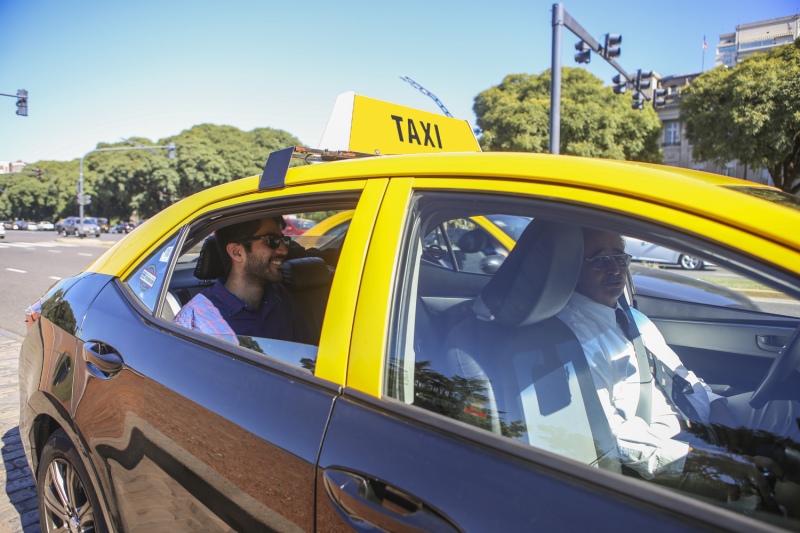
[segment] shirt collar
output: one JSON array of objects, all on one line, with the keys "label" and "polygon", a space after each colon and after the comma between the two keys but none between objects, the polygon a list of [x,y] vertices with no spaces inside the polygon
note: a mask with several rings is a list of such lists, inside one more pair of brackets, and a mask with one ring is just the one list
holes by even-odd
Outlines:
[{"label": "shirt collar", "polygon": [[578,292],[574,292],[570,298],[569,303],[581,309],[585,314],[604,325],[613,328],[617,326],[616,315],[616,308],[619,307],[619,304],[614,308],[599,303]]},{"label": "shirt collar", "polygon": [[[224,304],[231,315],[235,314],[245,308],[250,309],[243,301],[227,289],[224,284],[227,278],[223,277],[217,279],[212,289],[216,297]],[[273,288],[274,283],[268,283],[265,289],[262,301],[262,310],[270,300],[282,300],[280,293]]]}]

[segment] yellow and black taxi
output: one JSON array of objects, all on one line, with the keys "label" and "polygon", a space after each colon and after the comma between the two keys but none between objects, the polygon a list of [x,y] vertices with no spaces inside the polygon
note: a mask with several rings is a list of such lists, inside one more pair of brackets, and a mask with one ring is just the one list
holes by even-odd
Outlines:
[{"label": "yellow and black taxi", "polygon": [[[268,155],[264,173],[200,192],[162,211],[116,244],[79,275],[57,282],[34,307],[20,356],[21,439],[38,488],[43,531],[589,531],[800,530],[800,339],[800,201],[772,187],[692,171],[651,165],[539,154],[481,153],[468,123],[347,93],[339,97],[319,150],[291,147]],[[276,235],[258,244],[284,253],[280,282],[312,334],[305,343],[243,335],[222,337],[179,326],[173,319],[187,303],[230,273],[217,239],[232,224],[266,217],[310,220],[317,223],[289,241]],[[625,236],[681,251],[712,265],[686,284],[717,285],[743,295],[744,306],[687,300],[667,291],[640,294],[624,246],[593,248],[595,234]],[[598,280],[606,293],[623,296],[605,307],[627,320],[594,337],[580,313],[565,315],[587,277]],[[622,334],[625,356],[607,356]],[[714,406],[729,406],[733,416],[714,418]],[[653,444],[668,441],[669,452]],[[290,166],[297,157],[310,164]]]}]

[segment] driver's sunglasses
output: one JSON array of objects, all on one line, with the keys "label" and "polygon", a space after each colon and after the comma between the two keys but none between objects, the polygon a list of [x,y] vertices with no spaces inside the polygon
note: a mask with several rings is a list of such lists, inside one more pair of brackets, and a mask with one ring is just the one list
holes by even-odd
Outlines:
[{"label": "driver's sunglasses", "polygon": [[278,249],[282,243],[288,248],[293,239],[289,236],[270,234],[265,234],[267,235],[253,236],[237,241],[241,244],[258,240],[265,240],[268,247],[272,249]]},{"label": "driver's sunglasses", "polygon": [[632,256],[628,254],[617,254],[619,255],[605,256],[599,256],[583,259],[595,270],[607,270],[612,260],[613,260],[619,268],[625,268],[630,265]]}]

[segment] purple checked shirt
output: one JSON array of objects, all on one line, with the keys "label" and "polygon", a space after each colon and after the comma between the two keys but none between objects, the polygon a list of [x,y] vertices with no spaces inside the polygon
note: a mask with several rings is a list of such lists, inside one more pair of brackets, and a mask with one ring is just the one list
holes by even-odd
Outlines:
[{"label": "purple checked shirt", "polygon": [[257,309],[248,306],[226,288],[223,279],[218,279],[215,284],[199,293],[182,308],[173,321],[177,325],[221,338],[229,342],[238,343],[236,336],[242,335],[305,343],[309,343],[310,335],[302,313],[285,287],[279,284],[272,283],[267,286],[261,308]]}]

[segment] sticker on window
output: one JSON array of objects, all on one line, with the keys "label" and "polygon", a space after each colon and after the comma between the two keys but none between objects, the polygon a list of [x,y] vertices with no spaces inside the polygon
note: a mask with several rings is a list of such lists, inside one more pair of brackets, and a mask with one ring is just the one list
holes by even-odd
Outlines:
[{"label": "sticker on window", "polygon": [[140,285],[141,290],[145,291],[153,288],[157,280],[156,269],[156,265],[149,265],[143,269],[139,279]]},{"label": "sticker on window", "polygon": [[168,246],[162,253],[159,259],[159,262],[168,262],[172,252],[173,248],[173,246]]}]

